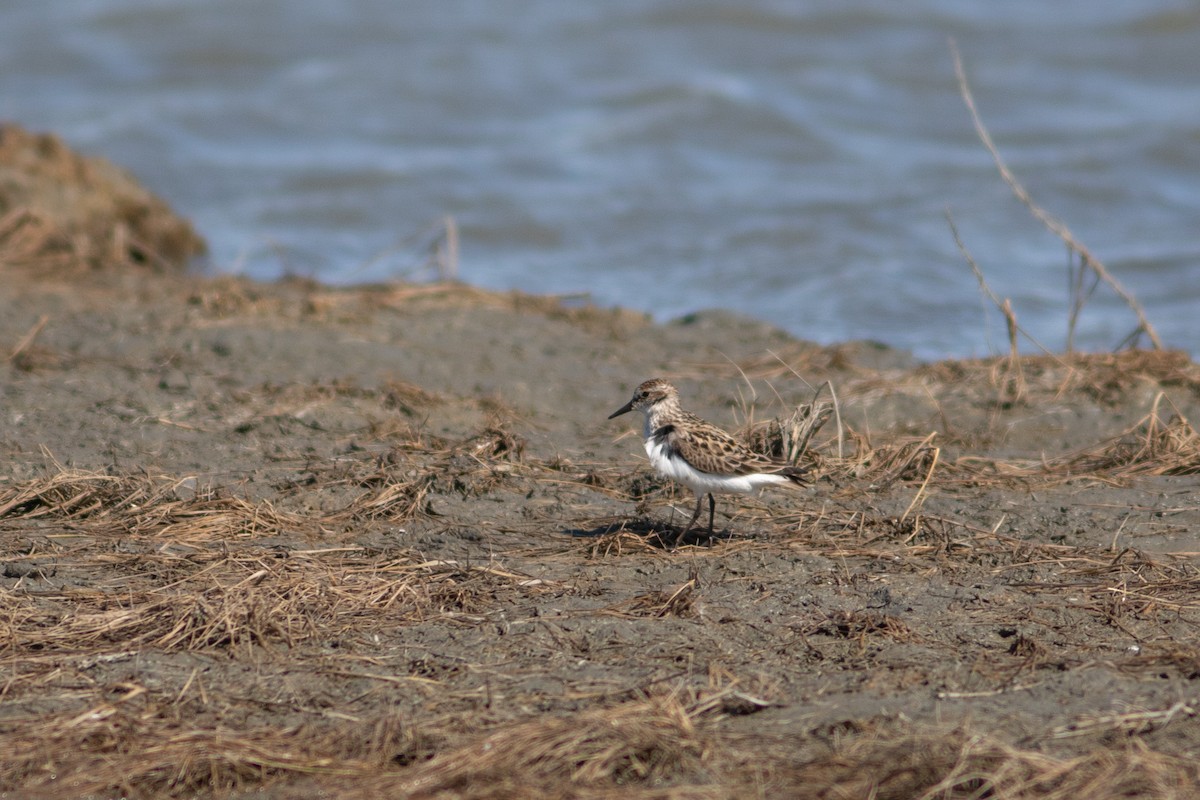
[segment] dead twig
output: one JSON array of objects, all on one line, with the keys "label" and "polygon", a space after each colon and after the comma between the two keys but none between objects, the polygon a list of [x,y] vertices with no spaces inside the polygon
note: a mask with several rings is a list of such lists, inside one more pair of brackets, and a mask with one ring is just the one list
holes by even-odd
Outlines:
[{"label": "dead twig", "polygon": [[13,362],[17,360],[25,350],[29,348],[45,326],[49,320],[49,316],[42,314],[32,327],[21,339],[7,357],[8,362]]},{"label": "dead twig", "polygon": [[1095,286],[1085,288],[1084,272],[1090,270],[1097,280],[1102,280],[1120,297],[1137,317],[1138,326],[1126,341],[1134,340],[1144,332],[1155,350],[1163,349],[1162,341],[1137,300],[1073,234],[1065,224],[1037,204],[1016,177],[1001,156],[977,110],[957,45],[952,38],[949,43],[961,96],[971,116],[978,137],[991,155],[999,173],[1014,195],[1044,226],[1067,246],[1069,254],[1078,261],[1072,284],[1073,297],[1068,334],[1068,352],[1071,348],[1076,319]]}]

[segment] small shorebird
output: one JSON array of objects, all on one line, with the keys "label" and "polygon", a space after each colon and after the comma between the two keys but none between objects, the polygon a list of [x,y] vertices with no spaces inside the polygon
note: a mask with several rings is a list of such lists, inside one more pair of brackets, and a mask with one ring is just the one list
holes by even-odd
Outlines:
[{"label": "small shorebird", "polygon": [[695,415],[681,408],[677,389],[665,380],[651,378],[638,386],[629,402],[610,415],[609,420],[636,409],[644,413],[644,445],[653,467],[660,474],[684,484],[695,492],[697,501],[694,513],[686,526],[676,537],[673,544],[677,545],[692,528],[700,514],[704,496],[708,496],[710,513],[709,533],[712,537],[715,506],[714,493],[736,493],[749,494],[771,485],[799,485],[805,483],[802,468],[779,462],[754,452],[729,434]]}]

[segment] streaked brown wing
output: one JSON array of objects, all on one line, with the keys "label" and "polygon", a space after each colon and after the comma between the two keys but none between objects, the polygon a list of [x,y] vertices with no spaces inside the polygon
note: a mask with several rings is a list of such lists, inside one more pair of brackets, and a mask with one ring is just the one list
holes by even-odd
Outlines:
[{"label": "streaked brown wing", "polygon": [[672,425],[666,435],[668,447],[677,452],[696,469],[715,475],[742,475],[755,472],[772,472],[782,470],[785,466],[753,452],[728,433],[690,414],[684,425]]}]

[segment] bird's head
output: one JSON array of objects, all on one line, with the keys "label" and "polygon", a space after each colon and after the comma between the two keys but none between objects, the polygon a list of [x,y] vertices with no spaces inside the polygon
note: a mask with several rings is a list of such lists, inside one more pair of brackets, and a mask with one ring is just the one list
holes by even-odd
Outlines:
[{"label": "bird's head", "polygon": [[607,417],[611,419],[634,410],[647,410],[659,403],[679,398],[678,393],[674,386],[661,378],[654,378],[641,383],[634,392],[629,402]]}]

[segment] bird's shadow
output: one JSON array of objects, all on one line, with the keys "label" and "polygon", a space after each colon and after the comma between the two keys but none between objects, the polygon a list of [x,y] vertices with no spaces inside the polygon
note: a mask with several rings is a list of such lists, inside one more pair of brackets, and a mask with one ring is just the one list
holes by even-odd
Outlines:
[{"label": "bird's shadow", "polygon": [[564,529],[563,534],[576,538],[598,541],[623,537],[635,537],[642,540],[645,544],[658,549],[671,550],[682,545],[709,546],[732,539],[734,535],[730,530],[716,531],[710,536],[707,530],[693,529],[681,538],[679,536],[684,527],[642,517],[636,518],[613,518],[592,527],[577,527]]}]

